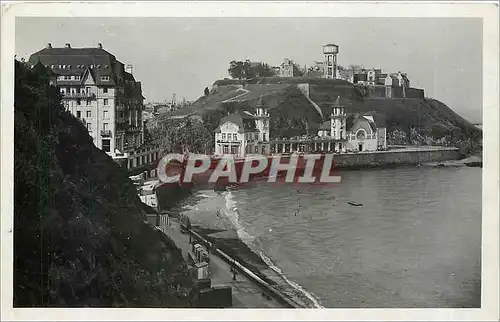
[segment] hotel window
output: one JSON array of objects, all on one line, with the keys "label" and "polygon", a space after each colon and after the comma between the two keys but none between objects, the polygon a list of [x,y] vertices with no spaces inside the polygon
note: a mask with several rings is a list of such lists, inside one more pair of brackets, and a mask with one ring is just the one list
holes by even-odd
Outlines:
[{"label": "hotel window", "polygon": [[226,140],[226,134],[224,133],[222,133],[222,140]]},{"label": "hotel window", "polygon": [[77,111],[77,118],[81,118],[81,111]]},{"label": "hotel window", "polygon": [[89,93],[90,93],[90,89],[92,89],[90,87],[86,87],[86,92]]},{"label": "hotel window", "polygon": [[103,93],[108,93],[108,88],[103,88]]},{"label": "hotel window", "polygon": [[77,105],[81,105],[81,99],[77,99],[76,102]]},{"label": "hotel window", "polygon": [[109,111],[104,110],[103,113],[103,118],[108,118],[109,117],[108,112]]},{"label": "hotel window", "polygon": [[102,142],[102,150],[106,152],[110,152],[110,139],[103,139]]},{"label": "hotel window", "polygon": [[101,76],[101,80],[104,81],[109,81],[109,76]]},{"label": "hotel window", "polygon": [[238,140],[237,135],[238,134],[233,134],[233,140],[236,141]]},{"label": "hotel window", "polygon": [[108,99],[104,99],[104,101],[103,99],[104,105],[108,105]]},{"label": "hotel window", "polygon": [[108,123],[103,123],[103,130],[106,131],[108,130]]},{"label": "hotel window", "polygon": [[91,117],[91,111],[89,110],[87,111],[86,112],[86,117],[89,118]]},{"label": "hotel window", "polygon": [[86,102],[87,107],[88,106],[91,105],[91,101],[87,99]]},{"label": "hotel window", "polygon": [[75,76],[75,80],[80,80],[81,78],[81,76]]},{"label": "hotel window", "polygon": [[223,148],[223,153],[225,154],[229,154],[229,146],[228,145],[224,145]]},{"label": "hotel window", "polygon": [[90,133],[91,129],[92,123],[87,123],[87,129]]},{"label": "hotel window", "polygon": [[255,153],[258,153],[258,146],[255,146]]}]

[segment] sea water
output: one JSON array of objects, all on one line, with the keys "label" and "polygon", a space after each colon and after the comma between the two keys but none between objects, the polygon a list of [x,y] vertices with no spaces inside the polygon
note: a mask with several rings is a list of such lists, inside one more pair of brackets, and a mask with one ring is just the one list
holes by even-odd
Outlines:
[{"label": "sea water", "polygon": [[[195,207],[210,216],[219,208],[227,219],[224,227],[232,226],[238,236],[296,291],[302,293],[314,307],[354,308],[359,307],[480,307],[481,261],[481,168],[416,168],[406,167],[386,170],[341,171],[342,183],[328,185],[255,182],[236,190],[220,193],[209,191],[199,192],[205,196]],[[349,201],[363,203],[360,207],[350,206]]]}]

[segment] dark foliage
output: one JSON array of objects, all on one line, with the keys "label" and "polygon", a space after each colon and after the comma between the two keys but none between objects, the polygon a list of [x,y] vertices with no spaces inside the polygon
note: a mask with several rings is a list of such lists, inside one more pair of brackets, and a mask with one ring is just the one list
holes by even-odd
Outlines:
[{"label": "dark foliage", "polygon": [[234,61],[234,60],[230,62],[230,66],[228,70],[229,75],[234,79],[238,79],[239,80],[256,78],[265,77],[271,77],[275,76],[274,71],[267,63],[260,63],[253,66],[249,60],[243,61]]},{"label": "dark foliage", "polygon": [[183,153],[186,149],[191,152],[196,153],[210,153],[213,148],[213,133],[201,122],[189,119],[185,120],[177,120],[167,120],[158,125],[158,127],[151,129],[151,135],[155,144],[158,144],[162,149],[161,153]]},{"label": "dark foliage", "polygon": [[50,72],[39,64],[32,69],[16,61],[15,66],[15,140],[14,217],[14,306],[19,307],[80,307],[84,306],[101,307],[145,306],[150,307],[184,307],[189,305],[188,295],[191,285],[190,279],[186,276],[186,267],[180,251],[169,238],[145,223],[144,212],[136,192],[125,171],[103,152],[94,147],[86,129],[80,122],[62,108],[57,89],[49,85]]},{"label": "dark foliage", "polygon": [[311,134],[315,135],[317,132],[317,124],[321,122],[321,118],[319,114],[300,91],[293,87],[286,89],[283,95],[283,100],[275,108],[270,110],[270,136],[276,138],[300,136],[306,134]]},{"label": "dark foliage", "polygon": [[439,101],[432,99],[366,99],[362,102],[353,102],[348,108],[352,111],[360,113],[377,113],[383,115],[387,123],[388,132],[391,132],[396,130],[405,132],[409,139],[412,128],[421,135],[429,137],[435,140],[444,138],[451,145],[455,145],[463,141],[471,140],[475,142],[481,141],[482,137],[482,131],[460,116],[447,106]]}]

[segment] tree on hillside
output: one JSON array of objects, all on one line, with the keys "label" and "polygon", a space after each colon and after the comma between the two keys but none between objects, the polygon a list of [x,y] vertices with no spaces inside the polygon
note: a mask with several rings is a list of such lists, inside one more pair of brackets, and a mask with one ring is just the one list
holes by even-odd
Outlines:
[{"label": "tree on hillside", "polygon": [[354,71],[352,72],[357,72],[361,71],[362,67],[363,66],[357,65],[352,65],[352,64],[348,66],[348,69]]},{"label": "tree on hillside", "polygon": [[209,88],[207,87],[205,87],[204,91],[204,95],[207,96],[209,95]]},{"label": "tree on hillside", "polygon": [[266,63],[261,63],[257,66],[252,68],[252,74],[256,77],[271,77],[275,76],[275,73],[273,69]]},{"label": "tree on hillside", "polygon": [[252,72],[251,68],[250,61],[247,60],[243,62],[244,61],[234,61],[234,60],[230,62],[230,66],[228,70],[230,76],[235,79],[245,79],[252,78]]},{"label": "tree on hillside", "polygon": [[256,77],[270,77],[275,76],[274,69],[266,63],[253,64],[249,60],[241,61],[234,61],[234,60],[230,62],[230,66],[228,70],[230,76],[235,79],[248,79]]},{"label": "tree on hillside", "polygon": [[361,98],[368,97],[370,93],[369,89],[366,85],[360,84],[355,84],[354,87],[357,93]]},{"label": "tree on hillside", "polygon": [[301,69],[299,65],[294,63],[293,66],[293,76],[296,77],[302,77],[304,74],[304,70]]},{"label": "tree on hillside", "polygon": [[321,121],[321,118],[317,111],[313,108],[302,93],[296,88],[287,89],[283,99],[278,106],[270,111],[271,118],[270,123],[270,131],[271,137],[275,138],[299,136],[306,134],[314,134],[313,125]]},{"label": "tree on hillside", "polygon": [[151,135],[155,143],[159,144],[164,153],[182,153],[186,150],[195,153],[201,153],[210,154],[213,149],[213,136],[210,130],[205,127],[203,123],[195,120],[168,120],[151,131]]}]

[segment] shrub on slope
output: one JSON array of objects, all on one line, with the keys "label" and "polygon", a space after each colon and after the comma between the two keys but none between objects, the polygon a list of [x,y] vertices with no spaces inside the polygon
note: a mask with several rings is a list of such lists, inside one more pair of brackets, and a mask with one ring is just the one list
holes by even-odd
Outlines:
[{"label": "shrub on slope", "polygon": [[24,65],[16,61],[15,75],[14,214],[14,306],[89,306],[100,307],[123,306],[180,307],[189,305],[188,294],[192,283],[186,275],[185,264],[180,251],[170,239],[146,224],[140,200],[124,169],[119,168],[105,153],[95,148],[84,126],[61,107],[57,90],[49,85],[49,71],[39,64],[31,71]]}]

